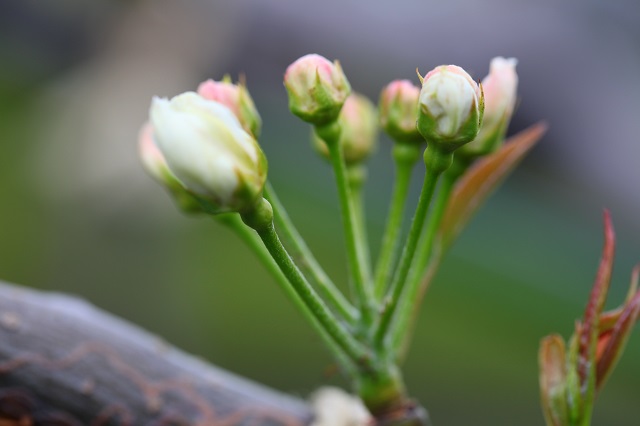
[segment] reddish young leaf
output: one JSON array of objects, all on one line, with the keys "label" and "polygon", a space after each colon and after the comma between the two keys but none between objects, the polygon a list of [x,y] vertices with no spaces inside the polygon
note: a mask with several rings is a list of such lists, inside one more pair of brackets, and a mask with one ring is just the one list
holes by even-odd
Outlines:
[{"label": "reddish young leaf", "polygon": [[[615,236],[609,212],[605,209],[604,216],[604,232],[605,240],[602,255],[595,282],[589,298],[581,325],[579,337],[578,367],[578,374],[583,394],[595,390],[595,377],[591,374],[594,369],[599,331],[599,318],[605,303],[610,283],[615,247]],[[589,401],[588,397],[584,399]]]},{"label": "reddish young leaf", "polygon": [[627,306],[636,295],[638,288],[640,273],[640,265],[636,265],[632,272],[631,283],[624,303],[620,306],[612,310],[604,312],[600,315],[599,331],[601,336],[604,333],[611,331],[617,322],[620,316]]},{"label": "reddish young leaf", "polygon": [[640,314],[640,291],[637,291],[638,279],[640,275],[640,264],[633,271],[630,289],[635,291],[625,302],[614,326],[608,330],[600,327],[600,335],[598,339],[598,344],[596,374],[596,389],[601,389],[623,352],[632,330],[635,323],[638,319]]},{"label": "reddish young leaf", "polygon": [[547,128],[546,123],[538,123],[511,137],[506,142],[498,151],[479,160],[465,173],[457,184],[447,207],[439,230],[443,247],[447,247],[459,233],[479,207],[486,199],[499,185],[544,134]]}]

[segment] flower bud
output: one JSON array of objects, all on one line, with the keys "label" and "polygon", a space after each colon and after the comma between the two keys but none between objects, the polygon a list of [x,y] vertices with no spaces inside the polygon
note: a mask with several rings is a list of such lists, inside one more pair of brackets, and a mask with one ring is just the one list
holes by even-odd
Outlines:
[{"label": "flower bud", "polygon": [[349,83],[338,62],[332,63],[322,56],[315,54],[309,54],[298,59],[287,68],[284,78],[284,82],[289,98],[289,107],[293,114],[305,121],[317,125],[323,125],[335,121],[339,115],[341,109],[351,90]]},{"label": "flower bud", "polygon": [[485,107],[482,125],[477,137],[470,143],[461,148],[460,153],[465,156],[474,157],[485,155],[495,150],[503,140],[511,118],[515,104],[518,81],[518,77],[515,68],[518,61],[514,58],[507,59],[500,57],[496,57],[491,61],[489,74],[482,80],[482,86],[485,98]]},{"label": "flower bud", "polygon": [[420,93],[420,89],[408,80],[395,80],[388,84],[381,93],[379,103],[379,117],[381,126],[390,137],[397,141],[415,142],[420,143],[424,141],[416,126],[418,115],[418,102]]},{"label": "flower bud", "polygon": [[315,416],[312,426],[362,426],[371,424],[372,420],[371,417],[363,403],[360,399],[347,393],[339,388],[329,387],[324,387],[315,391],[311,398],[311,403]]},{"label": "flower bud", "polygon": [[172,173],[188,191],[211,204],[207,208],[211,213],[238,212],[249,210],[254,207],[261,196],[266,179],[267,165],[266,158],[254,138],[243,129],[237,118],[230,109],[219,103],[207,100],[192,92],[187,92],[170,100],[154,98],[150,110],[155,139]]},{"label": "flower bud", "polygon": [[424,77],[419,99],[418,130],[429,143],[433,143],[448,151],[452,151],[475,138],[481,125],[484,106],[484,101],[481,88],[462,68],[452,65],[438,67],[431,71]]},{"label": "flower bud", "polygon": [[170,192],[182,211],[190,213],[202,212],[202,208],[195,197],[186,191],[182,185],[173,174],[169,168],[164,157],[154,141],[153,134],[153,128],[149,122],[144,124],[139,133],[138,142],[139,155],[144,168],[151,177],[163,186]]},{"label": "flower bud", "polygon": [[140,130],[138,138],[138,144],[139,156],[143,166],[149,175],[162,185],[171,186],[179,183],[175,177],[171,172],[161,152],[158,148],[153,138],[153,128],[149,122],[146,122]]},{"label": "flower bud", "polygon": [[222,81],[218,82],[210,79],[200,84],[196,92],[205,99],[215,101],[222,104],[231,110],[239,120],[245,130],[253,135],[257,139],[259,138],[261,129],[261,118],[249,93],[243,81],[238,84],[233,84],[228,76],[225,76]]},{"label": "flower bud", "polygon": [[[372,102],[363,95],[352,93],[345,102],[338,119],[340,126],[340,146],[343,151],[346,165],[353,165],[363,162],[368,156],[374,152],[376,144],[378,126],[376,109]],[[314,133],[313,140],[315,149],[322,155],[329,158],[329,151],[324,141]]]}]

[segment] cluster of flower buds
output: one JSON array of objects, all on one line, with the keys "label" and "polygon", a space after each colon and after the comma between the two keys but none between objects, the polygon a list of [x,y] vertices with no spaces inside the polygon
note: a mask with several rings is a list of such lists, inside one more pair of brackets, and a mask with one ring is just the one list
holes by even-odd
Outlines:
[{"label": "cluster of flower buds", "polygon": [[634,269],[627,297],[623,305],[611,311],[603,312],[610,283],[614,254],[615,238],[609,213],[605,211],[605,240],[603,252],[595,283],[582,320],[576,323],[576,330],[570,340],[568,352],[560,335],[549,335],[542,340],[539,354],[541,399],[544,414],[549,426],[567,426],[577,424],[589,424],[596,392],[601,389],[623,352],[634,325],[640,314],[640,291],[638,291],[638,280],[640,273],[640,265]]},{"label": "cluster of flower buds", "polygon": [[[431,185],[423,185],[430,190],[412,225],[410,254],[398,281],[405,282],[421,229],[429,204],[439,175],[451,165],[454,151],[466,160],[490,153],[502,142],[514,108],[518,81],[515,59],[493,58],[488,76],[479,85],[460,67],[452,65],[438,66],[421,78],[421,89],[406,80],[393,81],[380,93],[379,112],[366,97],[351,92],[350,85],[338,62],[331,62],[319,55],[306,55],[290,65],[283,76],[291,112],[314,126],[316,132],[315,147],[324,155],[330,154],[325,141],[331,149],[332,160],[343,181],[345,166],[359,165],[373,152],[378,127],[382,127],[400,146],[417,150],[426,139],[425,160]],[[139,150],[145,168],[153,178],[166,187],[185,211],[215,213],[239,212],[245,224],[257,230],[272,255],[304,303],[316,310],[320,325],[348,356],[359,363],[370,355],[368,349],[330,316],[330,312],[311,291],[285,251],[279,251],[274,228],[261,228],[264,223],[272,224],[273,212],[270,203],[262,198],[267,175],[267,160],[257,141],[261,130],[261,118],[244,83],[234,84],[227,76],[221,81],[206,80],[193,92],[187,92],[170,99],[154,98],[150,108],[150,121],[142,127],[139,137]],[[621,354],[634,324],[640,315],[639,266],[634,272],[628,297],[624,305],[614,311],[603,312],[611,275],[614,247],[613,229],[607,212],[605,218],[605,247],[597,279],[583,318],[577,325],[567,351],[564,342],[557,334],[544,338],[540,352],[540,382],[545,416],[551,426],[564,426],[588,423],[595,393],[602,386]],[[388,403],[381,398],[403,396],[402,382],[394,377],[381,387],[362,387],[361,395],[376,406]],[[374,328],[372,346],[382,347],[389,327]],[[349,252],[354,266],[367,257],[356,252],[360,246],[354,243]],[[398,307],[402,288],[398,283],[391,307]],[[346,226],[354,242],[360,231],[353,226]],[[365,285],[366,275],[356,273],[353,282]],[[366,299],[361,312],[370,314],[372,305]],[[346,189],[343,205],[350,207]],[[356,216],[347,211],[345,223]],[[389,396],[379,389],[393,389]],[[363,299],[370,295],[362,290]],[[392,324],[381,320],[378,325]]]},{"label": "cluster of flower buds", "polygon": [[[238,211],[247,208],[260,197],[266,177],[266,160],[257,142],[261,128],[261,118],[243,81],[234,85],[228,76],[221,81],[207,80],[199,85],[197,93],[185,93],[170,100],[154,99],[151,110],[151,126],[141,133],[141,155],[148,171],[177,196],[184,190],[208,204],[208,210],[215,212]],[[379,124],[395,140],[420,143],[424,139],[450,151],[477,138],[461,151],[466,155],[478,155],[490,151],[504,135],[515,101],[516,76],[514,59],[494,58],[490,73],[484,80],[486,91],[486,112],[483,126],[484,95],[481,89],[462,68],[450,65],[437,67],[424,77],[421,90],[407,80],[394,81],[383,90],[380,97]],[[363,96],[351,93],[350,85],[338,62],[332,62],[319,55],[312,54],[301,57],[287,68],[284,78],[291,111],[305,121],[320,127],[338,120],[340,127],[340,141],[347,164],[360,163],[374,151],[377,129],[374,106]],[[328,152],[323,141],[316,136],[315,145],[323,155]]]}]

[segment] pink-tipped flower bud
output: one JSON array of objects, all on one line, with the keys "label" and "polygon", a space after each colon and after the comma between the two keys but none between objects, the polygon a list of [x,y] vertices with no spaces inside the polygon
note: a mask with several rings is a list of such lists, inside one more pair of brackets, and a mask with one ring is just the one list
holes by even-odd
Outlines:
[{"label": "pink-tipped flower bud", "polygon": [[380,124],[387,134],[396,141],[421,143],[425,140],[418,131],[416,124],[418,116],[418,102],[420,93],[420,89],[408,80],[395,80],[388,84],[381,92],[379,103],[379,114]]},{"label": "pink-tipped flower bud", "polygon": [[159,183],[169,186],[175,183],[179,183],[175,177],[171,172],[161,152],[153,139],[153,128],[149,122],[146,122],[140,130],[138,137],[138,146],[139,156],[146,172]]},{"label": "pink-tipped flower bud", "polygon": [[172,173],[189,192],[208,203],[207,209],[210,213],[243,212],[253,209],[260,199],[266,179],[267,165],[265,156],[254,138],[243,129],[237,118],[230,109],[220,103],[205,99],[193,92],[187,92],[170,100],[154,98],[150,109],[151,120],[154,130],[154,138]]},{"label": "pink-tipped flower bud", "polygon": [[341,109],[351,90],[349,83],[340,66],[338,60],[333,63],[321,56],[316,54],[309,54],[298,59],[287,68],[284,78],[284,82],[289,98],[289,107],[293,114],[305,121],[315,125],[323,125],[333,122],[338,118]]},{"label": "pink-tipped flower bud", "polygon": [[[340,126],[340,138],[339,143],[344,155],[346,165],[354,165],[362,162],[374,152],[376,146],[378,125],[376,108],[370,100],[364,96],[356,93],[352,93],[345,102],[338,119]],[[329,151],[324,141],[314,133],[313,141],[316,149],[319,153],[327,158],[329,157]]]},{"label": "pink-tipped flower bud", "polygon": [[218,102],[229,108],[236,116],[244,129],[258,139],[260,135],[262,121],[253,101],[242,79],[239,84],[233,84],[229,76],[225,76],[222,81],[218,82],[210,79],[200,84],[197,90],[198,94],[206,99]]},{"label": "pink-tipped flower bud", "polygon": [[202,208],[194,196],[188,193],[171,171],[162,153],[156,144],[153,134],[153,127],[148,121],[142,127],[139,133],[138,140],[138,146],[139,156],[146,172],[155,180],[163,186],[170,192],[180,208],[184,211],[190,213],[202,212]]},{"label": "pink-tipped flower bud", "polygon": [[502,57],[495,57],[490,64],[490,73],[482,80],[482,86],[485,98],[485,107],[482,125],[477,137],[470,143],[461,148],[460,154],[470,157],[475,157],[487,154],[494,151],[503,141],[515,106],[518,81],[516,70],[517,60],[513,58],[506,59]]},{"label": "pink-tipped flower bud", "polygon": [[452,151],[464,144],[473,140],[477,135],[481,125],[484,106],[484,99],[481,88],[461,67],[451,65],[437,67],[424,77],[419,99],[418,129],[428,143],[433,143],[448,151]]}]

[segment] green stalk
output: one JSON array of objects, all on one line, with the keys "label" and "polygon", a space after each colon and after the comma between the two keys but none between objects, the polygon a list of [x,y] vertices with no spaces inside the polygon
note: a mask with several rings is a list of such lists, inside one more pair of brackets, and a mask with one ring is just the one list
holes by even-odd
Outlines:
[{"label": "green stalk", "polygon": [[420,285],[424,281],[425,271],[433,253],[435,237],[457,178],[453,177],[448,173],[444,173],[433,208],[429,216],[425,230],[419,241],[418,248],[415,255],[414,265],[411,269],[407,282],[407,288],[402,298],[397,320],[393,326],[391,333],[392,351],[398,353],[398,359],[403,360],[413,328],[413,323],[416,319],[422,300],[423,292]]},{"label": "green stalk", "polygon": [[385,308],[374,334],[374,345],[388,353],[389,348],[385,348],[384,346],[392,321],[396,317],[401,297],[407,286],[407,278],[430,204],[440,175],[451,165],[453,154],[441,151],[437,146],[429,145],[425,151],[425,161],[427,168],[423,185],[418,204],[400,260],[399,266],[395,274]]},{"label": "green stalk", "polygon": [[366,263],[363,268],[365,273],[365,281],[370,283],[371,277],[371,267],[368,236],[366,224],[366,215],[364,205],[364,199],[363,188],[367,175],[367,171],[364,165],[359,164],[347,166],[347,176],[350,189],[349,193],[352,199],[352,204],[354,208],[356,235],[356,243],[359,247],[359,250],[363,252]]},{"label": "green stalk", "polygon": [[243,213],[241,217],[245,224],[255,229],[271,256],[278,266],[308,310],[331,338],[359,368],[365,370],[369,367],[373,357],[369,350],[361,345],[348,330],[345,325],[338,320],[308,282],[294,263],[277,235],[273,221],[273,212],[268,200],[262,199],[253,210]]},{"label": "green stalk", "polygon": [[411,271],[409,282],[420,281],[433,251],[435,237],[452,192],[456,179],[445,173],[442,178],[442,182],[439,188],[437,196],[424,233],[421,238],[419,247],[416,253],[415,267]]},{"label": "green stalk", "polygon": [[424,296],[433,276],[437,270],[447,247],[439,247],[435,240],[439,227],[457,181],[466,171],[472,163],[468,158],[455,156],[451,165],[444,173],[432,213],[429,218],[425,231],[420,240],[415,264],[411,269],[408,281],[409,289],[400,309],[400,316],[392,332],[392,348],[396,353],[399,364],[403,361],[409,348],[415,325]]},{"label": "green stalk", "polygon": [[294,225],[282,203],[280,201],[271,185],[268,181],[264,190],[265,197],[272,205],[274,212],[274,220],[291,255],[302,271],[320,291],[331,306],[350,323],[354,323],[358,316],[358,312],[354,308],[335,285],[318,262]]},{"label": "green stalk", "polygon": [[393,266],[398,256],[403,217],[413,167],[420,156],[421,145],[414,143],[406,143],[396,142],[393,149],[393,155],[396,166],[395,182],[389,211],[374,275],[374,294],[377,300],[381,300],[392,277]]},{"label": "green stalk", "polygon": [[346,249],[350,275],[361,316],[361,322],[364,327],[369,327],[373,321],[373,301],[365,268],[366,262],[366,255],[361,246],[357,243],[358,239],[355,212],[346,173],[346,168],[343,151],[339,143],[340,127],[336,121],[325,126],[316,126],[316,132],[325,142],[328,147],[337,185],[341,209],[342,220],[346,245]]},{"label": "green stalk", "polygon": [[356,374],[356,366],[347,355],[336,343],[318,321],[295,291],[254,230],[245,225],[239,215],[235,214],[216,215],[215,218],[219,223],[223,224],[236,233],[247,246],[251,249],[275,280],[288,297],[311,324],[314,329],[319,333],[323,341],[334,355],[343,369],[353,378]]},{"label": "green stalk", "polygon": [[433,254],[427,267],[425,273],[421,278],[418,293],[416,296],[418,302],[411,303],[407,297],[407,306],[403,306],[402,310],[407,308],[407,312],[401,311],[403,316],[399,319],[398,324],[399,329],[403,327],[404,332],[398,332],[392,331],[392,337],[391,344],[395,354],[395,360],[398,364],[402,364],[405,359],[411,344],[411,337],[413,336],[421,303],[429,286],[441,263],[444,252],[441,247],[437,247],[437,250]]}]

